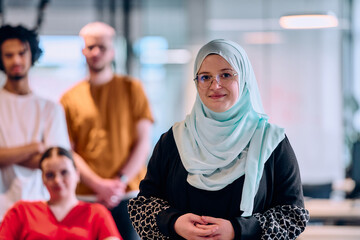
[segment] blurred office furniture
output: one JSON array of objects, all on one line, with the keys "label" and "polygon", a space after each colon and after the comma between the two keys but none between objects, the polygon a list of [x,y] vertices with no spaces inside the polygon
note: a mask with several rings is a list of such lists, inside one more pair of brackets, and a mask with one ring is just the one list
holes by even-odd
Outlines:
[{"label": "blurred office furniture", "polygon": [[356,184],[353,191],[349,193],[346,197],[349,198],[360,198],[360,183],[358,182],[356,183],[354,184]]},{"label": "blurred office furniture", "polygon": [[303,187],[303,192],[305,197],[317,198],[324,199],[329,199],[332,191],[332,183],[326,183],[322,184],[304,184]]},{"label": "blurred office furniture", "polygon": [[320,199],[305,199],[305,207],[309,212],[311,221],[318,220],[323,220],[327,223],[335,223],[339,221],[343,222],[344,221],[351,221],[355,222],[360,223],[360,200],[354,200],[348,199],[342,200]]},{"label": "blurred office furniture", "polygon": [[359,240],[360,238],[360,228],[357,226],[308,226],[305,230],[298,238],[298,240]]},{"label": "blurred office furniture", "polygon": [[353,144],[352,151],[352,161],[347,173],[348,177],[352,179],[353,180],[355,184],[354,188],[351,192],[347,194],[347,198],[360,198],[360,140],[358,140]]},{"label": "blurred office furniture", "polygon": [[[304,232],[299,236],[298,240],[360,240],[360,199],[325,199],[305,198],[305,208],[310,212],[310,221]],[[344,186],[351,185],[346,180]],[[335,190],[342,186],[340,185],[335,185]]]},{"label": "blurred office furniture", "polygon": [[356,182],[351,178],[346,178],[344,179],[338,180],[331,183],[317,184],[303,184],[303,193],[305,198],[326,199],[342,199],[349,195],[351,193],[355,192],[356,184]]}]

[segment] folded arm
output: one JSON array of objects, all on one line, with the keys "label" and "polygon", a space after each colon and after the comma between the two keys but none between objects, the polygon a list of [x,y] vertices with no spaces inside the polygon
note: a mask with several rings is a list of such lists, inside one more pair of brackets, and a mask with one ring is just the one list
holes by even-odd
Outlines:
[{"label": "folded arm", "polygon": [[35,142],[33,143],[32,143],[16,147],[4,148],[0,148],[0,167],[4,167],[13,164],[19,164],[23,165],[27,167],[35,168],[39,168],[38,163],[41,155],[45,149],[44,143],[40,142]]}]

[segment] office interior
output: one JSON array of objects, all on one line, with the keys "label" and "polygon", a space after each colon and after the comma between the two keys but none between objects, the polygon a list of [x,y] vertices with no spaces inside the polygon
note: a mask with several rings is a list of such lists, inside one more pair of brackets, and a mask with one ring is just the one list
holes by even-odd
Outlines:
[{"label": "office interior", "polygon": [[[215,38],[230,39],[240,44],[246,50],[252,63],[259,86],[264,107],[272,122],[284,128],[298,158],[303,184],[308,187],[310,197],[321,197],[338,200],[346,199],[360,181],[360,156],[359,152],[360,110],[360,0],[195,0],[8,0],[0,0],[0,19],[3,24],[21,24],[30,28],[37,27],[44,54],[29,74],[33,91],[56,102],[65,91],[78,82],[85,79],[87,74],[86,63],[81,51],[82,43],[78,33],[82,26],[93,21],[103,21],[113,26],[117,32],[115,69],[117,73],[133,75],[141,80],[151,105],[155,120],[152,139],[154,145],[162,133],[168,130],[174,122],[181,121],[191,110],[196,94],[193,69],[195,55],[202,45]],[[285,28],[279,23],[282,16],[305,14],[321,14],[335,17],[337,25],[324,28]],[[5,82],[3,73],[0,77],[0,86]],[[319,189],[310,187],[326,187]]]}]

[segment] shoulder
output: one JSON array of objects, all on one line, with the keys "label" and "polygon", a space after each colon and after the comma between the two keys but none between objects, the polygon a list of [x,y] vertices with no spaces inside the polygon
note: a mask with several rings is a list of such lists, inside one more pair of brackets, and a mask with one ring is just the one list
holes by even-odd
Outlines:
[{"label": "shoulder", "polygon": [[149,163],[151,164],[152,163],[155,161],[157,162],[159,160],[155,160],[167,156],[168,159],[172,153],[172,151],[177,150],[174,137],[173,134],[172,128],[170,128],[167,132],[163,133],[159,138],[155,146],[153,151],[152,156]]},{"label": "shoulder", "polygon": [[171,127],[167,132],[163,133],[160,137],[159,142],[163,144],[172,144],[172,142],[175,146],[175,141],[173,133],[173,128]]},{"label": "shoulder", "polygon": [[286,134],[284,138],[281,142],[280,140],[280,142],[276,148],[275,149],[273,153],[278,154],[276,155],[286,154],[290,152],[293,153],[293,150],[289,140]]},{"label": "shoulder", "polygon": [[274,164],[282,169],[290,169],[297,165],[297,159],[294,151],[286,134],[283,140],[282,140],[274,150],[270,158],[272,158]]},{"label": "shoulder", "polygon": [[26,207],[28,207],[30,204],[30,202],[22,200],[21,200],[17,202],[13,205],[13,206],[12,208],[16,209],[20,209]]},{"label": "shoulder", "polygon": [[6,90],[5,92],[4,88],[0,88],[0,97],[6,97],[7,95]]},{"label": "shoulder", "polygon": [[62,109],[60,103],[54,101],[43,97],[36,94],[32,94],[34,95],[29,99],[28,103],[27,103],[29,108],[33,108],[34,107],[39,110],[46,114],[58,113],[58,112],[62,111]]},{"label": "shoulder", "polygon": [[48,115],[49,117],[51,116],[55,117],[63,114],[63,110],[60,103],[58,102],[53,101],[48,99],[43,99],[45,98],[38,97],[38,101],[40,106],[43,106],[44,113]]},{"label": "shoulder", "polygon": [[[169,162],[166,160],[174,160],[175,157],[179,155],[176,145],[174,137],[172,128],[169,129],[169,130],[161,135],[154,149],[152,157],[150,160],[153,164],[154,161],[159,163],[160,161],[163,165],[164,161]],[[170,162],[174,163],[177,161],[172,161]]]},{"label": "shoulder", "polygon": [[21,200],[17,202],[16,202],[11,209],[16,211],[23,212],[28,211],[34,209],[43,209],[46,207],[46,203],[45,203],[41,201],[31,201]]},{"label": "shoulder", "polygon": [[71,98],[75,96],[76,97],[79,92],[86,91],[89,89],[89,82],[84,80],[82,80],[69,89],[62,95],[61,100],[62,102],[64,99],[68,99]]}]

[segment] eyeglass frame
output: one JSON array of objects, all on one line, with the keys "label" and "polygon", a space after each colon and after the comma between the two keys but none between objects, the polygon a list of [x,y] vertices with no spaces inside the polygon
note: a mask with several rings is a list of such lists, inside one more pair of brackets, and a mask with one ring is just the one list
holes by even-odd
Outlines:
[{"label": "eyeglass frame", "polygon": [[[197,76],[193,79],[196,83],[198,87],[199,86],[202,89],[208,89],[212,84],[215,79],[217,83],[217,84],[221,86],[224,86],[221,83],[221,81],[219,75],[223,74],[225,73],[223,73],[215,75],[215,78],[213,75],[209,75],[211,76],[211,81],[209,85],[210,86],[205,87],[201,87],[201,85],[199,85],[198,76],[200,75],[195,75]],[[236,71],[231,77],[231,78],[238,76],[238,74]],[[205,73],[204,75],[206,75]],[[219,81],[218,79],[219,77]],[[232,80],[234,79],[230,79]]]}]

